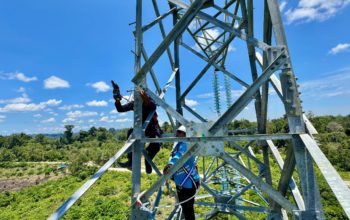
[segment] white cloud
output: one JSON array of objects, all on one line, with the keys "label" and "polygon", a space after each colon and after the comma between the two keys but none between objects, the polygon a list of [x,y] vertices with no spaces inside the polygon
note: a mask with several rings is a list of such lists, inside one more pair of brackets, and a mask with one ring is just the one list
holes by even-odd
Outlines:
[{"label": "white cloud", "polygon": [[[211,44],[210,49],[214,51],[218,49],[221,45],[222,37],[222,35],[218,41],[212,44],[211,43],[217,39],[220,35],[221,33],[218,29],[212,28],[213,29],[208,29],[203,32],[202,33],[199,37],[197,37],[198,42],[201,46],[201,47],[197,44],[195,44],[192,48],[199,52],[203,49],[200,47],[205,48],[210,44]],[[236,51],[236,48],[230,44],[228,48],[228,52],[231,52]]]},{"label": "white cloud", "polygon": [[70,86],[69,82],[60,78],[55,76],[52,76],[44,80],[44,88],[47,89],[66,88],[69,88]]},{"label": "white cloud", "polygon": [[120,119],[116,119],[115,122],[120,123],[127,122],[131,122],[132,120],[128,118],[124,118]]},{"label": "white cloud", "polygon": [[26,92],[26,89],[23,87],[18,87],[20,88],[16,91],[19,92],[23,92],[21,93]]},{"label": "white cloud", "polygon": [[[217,29],[206,29],[208,30],[204,30],[200,37],[197,37],[198,41],[204,49],[206,47],[216,39],[220,34],[219,30]],[[213,43],[210,47],[212,50],[216,50],[218,47],[217,48],[217,43]],[[196,51],[201,50],[199,46],[199,45],[196,44],[195,47]]]},{"label": "white cloud", "polygon": [[31,104],[20,103],[16,103],[14,104],[8,104],[6,105],[2,108],[0,108],[0,112],[29,112],[43,110],[46,106],[43,104],[42,103],[38,104],[30,103]]},{"label": "white cloud", "polygon": [[49,112],[49,114],[56,116],[59,115],[55,112],[51,112],[53,111]]},{"label": "white cloud", "polygon": [[49,112],[53,110],[49,108],[46,107],[51,106],[55,106],[59,105],[62,101],[62,100],[51,99],[45,102],[41,102],[37,104],[35,103],[12,103],[8,104],[1,108],[0,107],[0,112],[26,112],[41,111],[41,110]]},{"label": "white cloud", "polygon": [[300,0],[297,7],[293,9],[289,9],[285,12],[286,18],[288,23],[299,22],[322,21],[326,20],[338,13],[342,9],[347,6],[350,2],[350,0]]},{"label": "white cloud", "polygon": [[48,106],[56,106],[62,103],[62,100],[51,99],[47,101],[44,103]]},{"label": "white cloud", "polygon": [[198,101],[194,100],[188,99],[185,98],[185,104],[190,107],[193,107],[198,105],[199,104]]},{"label": "white cloud", "polygon": [[112,88],[103,81],[100,81],[98,82],[93,83],[89,84],[91,83],[87,84],[87,85],[95,89],[97,93],[98,92],[106,92]]},{"label": "white cloud", "polygon": [[58,108],[61,110],[69,110],[79,108],[83,108],[84,106],[85,105],[74,104],[72,105],[65,105],[61,107]]},{"label": "white cloud", "polygon": [[284,0],[281,2],[279,7],[281,12],[283,12],[287,4],[288,3]]},{"label": "white cloud", "polygon": [[54,123],[56,121],[55,118],[51,117],[53,118],[45,119],[47,120],[42,120],[41,123]]},{"label": "white cloud", "polygon": [[36,114],[34,115],[33,116],[33,117],[38,118],[42,117],[42,115],[40,114]]},{"label": "white cloud", "polygon": [[106,116],[102,117],[101,117],[99,121],[102,122],[112,123],[113,121],[114,120],[110,119]]},{"label": "white cloud", "polygon": [[61,133],[65,131],[65,129],[62,125],[62,127],[55,127],[51,126],[47,127],[41,127],[40,125],[39,133]]},{"label": "white cloud", "polygon": [[[123,103],[121,104],[124,104],[128,102],[130,102],[134,100],[134,96],[133,93],[129,96],[127,95],[123,96],[123,98],[121,102]],[[113,102],[115,102],[114,100]]]},{"label": "white cloud", "polygon": [[102,101],[92,100],[94,101],[90,101],[86,103],[86,105],[96,107],[103,107],[108,106],[108,103],[107,102],[103,100]]},{"label": "white cloud", "polygon": [[110,111],[110,114],[118,114],[118,111],[115,109],[114,109]]},{"label": "white cloud", "polygon": [[0,123],[4,122],[6,118],[6,116],[4,115],[0,115]]},{"label": "white cloud", "polygon": [[0,104],[13,103],[27,103],[31,101],[32,100],[27,97],[23,96],[22,97],[18,97],[13,99],[4,100],[0,100]]},{"label": "white cloud", "polygon": [[26,82],[36,81],[37,79],[37,77],[33,76],[35,77],[28,77],[26,76],[22,73],[17,73],[16,75],[15,73],[15,78],[21,81]]},{"label": "white cloud", "polygon": [[337,96],[338,97],[350,97],[350,91],[348,86],[350,83],[350,68],[346,68],[348,69],[344,69],[336,71],[323,77],[319,77],[317,80],[312,80],[301,82],[300,85],[301,97],[304,98],[321,99],[333,97]]},{"label": "white cloud", "polygon": [[232,52],[236,51],[236,48],[230,44],[228,48],[228,52]]},{"label": "white cloud", "polygon": [[335,55],[341,52],[345,51],[350,48],[350,44],[346,43],[342,44],[339,44],[331,49],[329,52],[330,54]]},{"label": "white cloud", "polygon": [[25,82],[29,82],[38,80],[37,79],[37,77],[33,76],[35,77],[28,77],[26,76],[22,73],[5,73],[0,75],[0,79],[11,80],[19,80]]},{"label": "white cloud", "polygon": [[119,112],[115,109],[112,110],[108,113],[111,114],[118,114],[119,117],[120,115],[120,117],[128,115],[128,112]]},{"label": "white cloud", "polygon": [[77,119],[74,118],[66,118],[61,121],[66,124],[66,123],[73,122]]},{"label": "white cloud", "polygon": [[67,117],[72,118],[89,117],[98,115],[98,113],[96,112],[87,111],[83,111],[75,110],[77,111],[72,111],[67,113],[67,115],[66,113]]}]

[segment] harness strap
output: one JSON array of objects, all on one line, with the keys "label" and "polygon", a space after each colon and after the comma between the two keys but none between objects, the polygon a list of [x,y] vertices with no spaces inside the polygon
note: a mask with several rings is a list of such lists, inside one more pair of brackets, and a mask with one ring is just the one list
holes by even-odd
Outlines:
[{"label": "harness strap", "polygon": [[196,166],[192,166],[191,170],[190,171],[186,171],[188,170],[184,167],[182,167],[182,168],[187,175],[181,183],[180,186],[181,187],[184,185],[188,178],[190,178],[194,185],[196,185],[195,181],[194,180],[191,175],[192,172],[194,167]]}]

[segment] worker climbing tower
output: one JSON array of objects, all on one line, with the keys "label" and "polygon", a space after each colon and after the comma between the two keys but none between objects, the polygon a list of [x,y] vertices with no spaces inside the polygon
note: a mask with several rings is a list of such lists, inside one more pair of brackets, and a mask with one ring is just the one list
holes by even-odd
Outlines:
[{"label": "worker climbing tower", "polygon": [[[139,94],[135,92],[134,123],[134,133],[122,149],[118,152],[53,214],[50,219],[60,218],[95,182],[120,156],[129,150],[133,151],[132,170],[131,219],[158,219],[159,212],[168,219],[180,219],[181,209],[177,203],[172,206],[164,205],[164,198],[169,198],[169,192],[164,193],[165,188],[164,183],[193,155],[197,156],[202,184],[196,195],[195,209],[197,218],[210,219],[219,216],[232,215],[239,219],[325,219],[316,177],[314,167],[318,167],[347,215],[350,219],[350,191],[320,149],[313,137],[317,132],[303,113],[297,81],[293,68],[279,7],[277,0],[254,1],[250,0],[152,0],[152,7],[149,1],[136,0],[135,47],[135,61],[133,81],[136,90],[143,88],[159,107],[165,111],[173,128],[181,124],[187,127],[187,137],[177,139],[174,134],[166,134],[161,138],[147,138],[143,134],[149,120],[142,124],[142,104]],[[187,141],[189,149],[169,171],[166,175],[161,175],[162,164],[156,164],[151,161],[143,149],[145,144],[155,142],[172,142]],[[186,103],[187,98],[200,87],[203,80],[212,81],[215,106],[216,119],[208,120],[202,113],[200,106],[194,109]],[[267,121],[270,89],[279,97],[289,125],[289,133],[267,133]],[[228,125],[240,115],[250,103],[254,105],[257,123],[257,127],[251,131],[243,130],[229,130]],[[150,187],[141,193],[141,158],[142,154],[148,160],[159,177]],[[186,65],[189,55],[202,61],[203,65],[197,72],[197,67]],[[246,51],[246,62],[240,58],[229,55],[233,48]],[[280,140],[288,142],[284,158],[275,144]],[[233,95],[231,87],[241,89],[242,93]],[[225,96],[228,108],[224,110],[221,96]],[[159,38],[150,37],[147,32],[158,33]],[[174,81],[175,92],[167,91]],[[246,65],[248,71],[243,71],[238,66]],[[224,83],[221,89],[220,78]],[[271,169],[278,166],[279,170]],[[167,211],[160,210],[167,207]],[[150,119],[154,112],[149,115]]]}]

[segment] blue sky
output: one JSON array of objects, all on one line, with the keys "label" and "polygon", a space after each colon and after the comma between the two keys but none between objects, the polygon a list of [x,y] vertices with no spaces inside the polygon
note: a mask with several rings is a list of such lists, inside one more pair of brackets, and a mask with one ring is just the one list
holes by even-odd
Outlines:
[{"label": "blue sky", "polygon": [[[10,1],[0,0],[0,134],[9,134],[18,132],[35,133],[53,133],[62,132],[65,124],[74,124],[77,130],[98,126],[119,128],[131,126],[132,114],[115,114],[111,93],[110,80],[114,79],[120,85],[122,93],[128,97],[127,90],[132,89],[131,79],[133,75],[134,56],[131,51],[134,47],[134,39],[132,34],[135,10],[135,1],[96,0],[52,1],[37,0],[29,1],[12,0]],[[279,1],[284,21],[294,69],[299,81],[304,111],[311,111],[317,115],[334,114],[346,115],[350,113],[350,31],[347,24],[350,19],[350,0],[299,0],[292,1]],[[211,72],[210,70],[198,87],[188,95],[187,104],[197,110],[208,119],[215,119]],[[229,68],[250,83],[246,47],[243,42],[237,40],[230,48],[228,59],[234,61],[227,64]],[[182,84],[185,88],[204,66],[203,62],[189,53],[181,47],[181,64]],[[161,85],[165,84],[171,72],[167,56],[162,56],[154,68]],[[151,55],[154,49],[162,40],[159,30],[156,28],[144,34],[146,52]],[[269,119],[283,115],[283,108],[276,94],[271,90],[269,113]],[[151,3],[147,2],[144,6],[144,22],[147,23],[156,18]],[[255,24],[262,26],[262,9],[260,1],[255,1]],[[235,100],[244,89],[239,84],[231,82],[232,95]],[[251,103],[239,117],[254,120],[253,107]],[[174,89],[170,88],[168,101],[174,105]],[[163,0],[160,4],[161,13],[166,12],[167,2]],[[171,20],[165,20],[166,32],[170,30]],[[161,122],[166,120],[165,113],[159,109]],[[261,31],[257,30],[255,34],[261,40]],[[222,97],[222,110],[227,105]],[[189,40],[188,36],[184,35],[183,40]],[[191,47],[196,48],[195,43],[190,43]],[[154,88],[149,80],[149,88]],[[224,78],[220,76],[221,86]],[[217,34],[213,29],[211,34]]]}]

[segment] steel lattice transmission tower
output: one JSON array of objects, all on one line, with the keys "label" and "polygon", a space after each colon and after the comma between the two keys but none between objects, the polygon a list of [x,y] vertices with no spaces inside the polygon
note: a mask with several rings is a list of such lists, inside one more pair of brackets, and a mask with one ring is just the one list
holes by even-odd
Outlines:
[{"label": "steel lattice transmission tower", "polygon": [[[313,137],[317,132],[303,113],[297,85],[277,0],[265,0],[261,9],[261,18],[254,18],[254,12],[261,8],[254,8],[254,0],[167,0],[152,0],[152,5],[155,13],[151,22],[143,22],[146,13],[149,17],[151,12],[143,10],[143,3],[150,7],[150,2],[137,0],[135,31],[135,75],[132,80],[136,90],[141,87],[145,89],[148,95],[166,112],[173,127],[179,124],[185,125],[189,131],[186,138],[177,138],[171,133],[160,139],[147,138],[142,134],[149,120],[142,124],[141,99],[135,92],[134,134],[120,151],[113,157],[49,218],[56,219],[62,216],[120,156],[129,150],[133,149],[131,211],[131,219],[156,219],[163,196],[163,184],[192,155],[200,156],[199,162],[202,172],[202,187],[196,198],[197,216],[209,219],[221,214],[233,215],[240,219],[248,218],[246,213],[256,213],[256,218],[277,219],[325,219],[314,169],[314,165],[318,167],[331,188],[347,216],[350,217],[350,193],[349,189],[321,151]],[[185,155],[172,167],[167,175],[161,175],[158,167],[145,155],[159,177],[153,185],[141,193],[141,157],[145,143],[158,142],[176,142],[181,140],[188,142],[190,147]],[[216,77],[225,77],[226,92],[229,108],[215,120],[209,123],[206,118],[186,104],[185,98],[201,84],[201,80],[212,78],[211,71]],[[267,134],[267,116],[269,91],[272,87],[280,98],[288,121],[289,133],[283,134]],[[254,103],[257,122],[256,133],[243,135],[233,131],[228,131],[227,127],[244,109],[250,102]],[[233,65],[242,65],[229,57],[228,53],[235,41],[244,44],[247,52],[247,64],[251,73],[235,73],[230,69]],[[203,61],[204,67],[197,73],[191,68],[181,67],[182,59],[182,50]],[[287,149],[284,161],[275,144],[277,140],[288,140],[291,144]],[[237,85],[245,89],[231,105],[230,86]],[[152,46],[157,39],[148,39],[147,31],[158,31],[160,38],[156,48],[148,49],[150,41]],[[213,83],[217,110],[220,109],[218,78]],[[169,212],[169,219],[180,219],[179,206],[174,206]],[[175,94],[169,98],[165,95],[173,80],[175,85]],[[158,62],[160,66],[168,65],[169,72],[156,73]],[[262,153],[261,157],[255,155],[251,148],[252,143],[258,146]],[[183,109],[199,120],[194,123],[183,114]],[[163,89],[160,82],[166,75],[169,79]],[[262,39],[253,35],[260,26]],[[277,164],[279,171],[272,171],[270,164]],[[176,107],[168,103],[169,99],[176,100]],[[183,82],[184,73],[191,82]],[[146,49],[152,51],[151,56],[147,54]],[[258,26],[253,21],[259,21]]]}]

